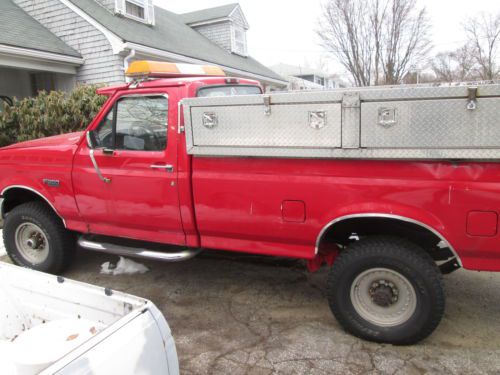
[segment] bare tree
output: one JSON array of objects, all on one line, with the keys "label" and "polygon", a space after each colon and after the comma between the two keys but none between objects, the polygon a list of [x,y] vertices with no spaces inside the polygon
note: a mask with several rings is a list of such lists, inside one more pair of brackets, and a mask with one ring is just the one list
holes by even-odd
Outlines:
[{"label": "bare tree", "polygon": [[482,13],[478,16],[467,20],[464,24],[464,28],[467,34],[468,40],[468,47],[472,50],[480,78],[484,80],[490,80],[496,78],[499,73],[499,68],[497,62],[500,37],[500,14],[495,16],[486,13]]},{"label": "bare tree", "polygon": [[460,82],[481,79],[477,73],[477,66],[475,60],[475,56],[468,45],[465,45],[454,51],[438,53],[432,60],[430,64],[435,75],[435,80],[441,82]]},{"label": "bare tree", "polygon": [[352,76],[353,82],[356,86],[367,86],[372,83],[373,63],[374,55],[374,37],[370,25],[365,12],[365,7],[361,1],[351,0],[331,0],[325,5],[320,28],[318,32],[324,47],[333,54]]},{"label": "bare tree", "polygon": [[432,60],[431,65],[432,65],[432,69],[436,76],[436,80],[440,82],[452,82],[455,80],[456,72],[454,57],[452,52],[441,52],[436,55]]},{"label": "bare tree", "polygon": [[417,8],[417,0],[328,0],[324,7],[323,12],[317,32],[326,50],[336,57],[351,75],[354,85],[365,86],[376,84],[399,84],[407,74],[411,67],[419,65],[428,53],[430,48],[429,38],[430,26],[425,8]]},{"label": "bare tree", "polygon": [[456,71],[455,75],[456,79],[462,81],[478,79],[477,74],[475,71],[475,60],[473,52],[468,45],[464,45],[464,46],[456,50],[452,55],[453,59],[457,62]]}]

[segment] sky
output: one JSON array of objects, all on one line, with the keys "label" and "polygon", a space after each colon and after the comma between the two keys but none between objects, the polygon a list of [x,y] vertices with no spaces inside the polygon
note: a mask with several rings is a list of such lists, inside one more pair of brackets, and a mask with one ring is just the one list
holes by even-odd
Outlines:
[{"label": "sky", "polygon": [[[326,66],[330,73],[340,73],[341,68],[331,59],[319,45],[319,41],[315,31],[321,11],[322,5],[325,0],[309,0],[305,1],[279,0],[155,0],[155,4],[177,13],[187,12],[226,4],[235,2],[239,2],[250,26],[247,35],[249,54],[264,64],[269,66],[274,64],[285,63],[296,65],[313,67]],[[465,38],[461,25],[465,18],[483,11],[496,14],[500,12],[500,0],[420,0],[420,4],[426,7],[433,26],[432,34],[434,53],[454,49],[463,44]]]}]

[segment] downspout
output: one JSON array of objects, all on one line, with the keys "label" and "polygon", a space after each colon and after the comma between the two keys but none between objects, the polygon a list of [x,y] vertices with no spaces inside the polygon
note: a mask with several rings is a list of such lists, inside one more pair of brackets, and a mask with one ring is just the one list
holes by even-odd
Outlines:
[{"label": "downspout", "polygon": [[[136,52],[135,49],[131,49],[129,54],[124,58],[124,72],[125,74],[128,69],[129,65],[131,61],[135,56]],[[130,78],[125,76],[125,82],[127,83],[129,83],[133,80]]]}]

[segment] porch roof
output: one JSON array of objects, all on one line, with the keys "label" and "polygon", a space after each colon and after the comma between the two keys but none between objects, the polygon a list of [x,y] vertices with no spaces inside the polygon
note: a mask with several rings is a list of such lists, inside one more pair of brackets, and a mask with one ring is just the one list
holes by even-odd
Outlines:
[{"label": "porch roof", "polygon": [[11,47],[25,49],[66,56],[81,58],[80,54],[61,40],[15,4],[10,0],[0,0],[0,44]]}]

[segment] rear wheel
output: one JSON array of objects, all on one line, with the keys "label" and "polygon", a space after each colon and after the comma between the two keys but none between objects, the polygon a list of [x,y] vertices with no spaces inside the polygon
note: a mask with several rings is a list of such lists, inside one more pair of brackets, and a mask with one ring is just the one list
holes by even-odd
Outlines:
[{"label": "rear wheel", "polygon": [[328,296],[331,309],[337,319],[346,330],[355,335],[366,340],[396,344],[410,344],[418,342],[431,334],[438,325],[443,315],[445,303],[441,274],[433,260],[422,248],[407,240],[390,237],[368,237],[352,244],[349,248],[340,254],[334,264],[328,279]]},{"label": "rear wheel", "polygon": [[14,208],[6,217],[3,233],[4,241],[7,252],[15,264],[43,272],[54,273],[60,273],[71,261],[74,254],[75,243],[73,235],[65,229],[61,219],[49,208],[42,202],[28,202]]}]

